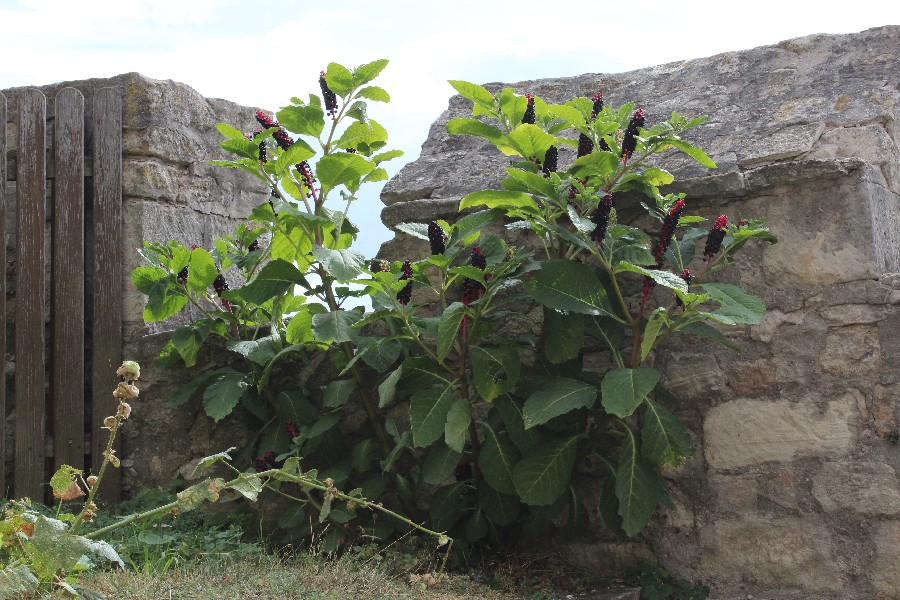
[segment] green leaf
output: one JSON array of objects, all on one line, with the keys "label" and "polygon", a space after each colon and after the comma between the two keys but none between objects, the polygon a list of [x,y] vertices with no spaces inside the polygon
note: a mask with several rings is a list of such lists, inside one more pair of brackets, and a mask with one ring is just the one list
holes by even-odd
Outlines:
[{"label": "green leaf", "polygon": [[661,307],[655,310],[650,316],[644,329],[643,337],[641,343],[641,361],[643,362],[652,350],[658,335],[661,329],[665,324],[667,319],[667,310]]},{"label": "green leaf", "polygon": [[544,354],[551,363],[558,364],[578,357],[582,349],[582,345],[584,329],[584,319],[583,315],[575,313],[565,315],[555,310],[545,306],[543,310],[544,318],[542,328],[544,340]]},{"label": "green leaf", "polygon": [[457,465],[462,454],[446,446],[438,445],[433,448],[428,454],[423,462],[420,474],[421,481],[431,485],[437,485],[444,481],[453,471]]},{"label": "green leaf", "polygon": [[283,126],[290,131],[299,134],[314,137],[319,137],[324,129],[324,112],[320,105],[312,104],[300,106],[291,106],[285,107],[276,113],[276,117]]},{"label": "green leaf", "polygon": [[501,190],[480,190],[469,194],[460,201],[459,211],[481,206],[503,209],[508,212],[512,211],[538,215],[540,211],[532,197],[526,193],[517,191]]},{"label": "green leaf", "polygon": [[695,321],[683,326],[677,328],[678,331],[682,333],[704,337],[729,348],[734,351],[740,351],[739,347],[730,341],[719,330],[704,322]]},{"label": "green leaf", "polygon": [[378,386],[379,408],[385,408],[393,403],[396,393],[396,389],[403,372],[403,364],[396,369]]},{"label": "green leaf", "polygon": [[643,456],[650,464],[659,467],[667,464],[678,465],[687,457],[693,455],[693,444],[689,434],[674,415],[662,405],[654,402],[647,398],[645,401],[644,422],[642,430]]},{"label": "green leaf", "polygon": [[507,438],[501,437],[487,424],[483,422],[484,439],[478,459],[478,464],[482,475],[490,486],[499,492],[507,494],[517,494],[513,479],[514,468],[521,458],[519,451]]},{"label": "green leaf", "polygon": [[167,277],[168,273],[163,268],[152,266],[143,266],[135,268],[132,272],[131,278],[134,285],[142,294],[149,295],[153,287],[156,282]]},{"label": "green leaf", "polygon": [[354,310],[350,311],[340,310],[313,315],[312,320],[312,329],[318,339],[324,341],[332,341],[336,343],[351,342],[355,340],[357,336],[356,331],[352,328],[353,324],[360,320],[363,316],[361,310]]},{"label": "green leaf", "polygon": [[225,451],[202,458],[195,466],[188,479],[194,479],[200,476],[210,467],[214,464],[221,461],[231,461],[232,457],[229,453],[235,450],[237,447],[232,447]]},{"label": "green leaf", "polygon": [[572,176],[583,180],[588,177],[593,176],[601,178],[605,178],[611,175],[618,167],[620,163],[620,158],[611,152],[599,151],[577,158],[570,171]]},{"label": "green leaf", "polygon": [[410,423],[414,445],[418,447],[428,446],[444,435],[447,417],[454,400],[454,385],[449,385],[443,388],[433,388],[417,392],[411,398],[409,407]]},{"label": "green leaf", "polygon": [[446,531],[462,518],[466,511],[466,506],[462,499],[465,487],[461,481],[440,488],[433,494],[429,508],[429,515],[431,519],[431,526],[437,531]]},{"label": "green leaf", "polygon": [[447,123],[447,131],[452,135],[472,135],[486,139],[495,144],[508,144],[508,138],[500,130],[477,119],[465,118],[454,118]]},{"label": "green leaf", "polygon": [[65,493],[70,487],[75,480],[76,475],[81,475],[84,471],[68,465],[63,464],[50,479],[50,486],[55,495],[59,496]]},{"label": "green leaf", "polygon": [[313,255],[337,281],[344,283],[356,278],[362,274],[362,266],[365,260],[362,254],[354,250],[348,249],[333,250],[319,245],[315,245],[312,250]]},{"label": "green leaf", "polygon": [[353,391],[356,389],[356,382],[352,379],[347,380],[333,380],[326,386],[325,390],[323,403],[325,407],[335,408],[345,405]]},{"label": "green leaf", "polygon": [[466,216],[455,223],[450,234],[448,247],[467,239],[477,233],[479,233],[492,223],[503,219],[505,214],[504,209],[491,209],[477,212]]},{"label": "green leaf", "polygon": [[225,374],[205,389],[203,396],[203,405],[205,413],[217,422],[230,414],[238,403],[245,390],[250,386],[242,373],[234,372]]},{"label": "green leaf", "polygon": [[190,324],[176,329],[171,340],[177,352],[183,359],[185,366],[189,368],[195,366],[198,353],[208,334]]},{"label": "green leaf", "polygon": [[325,77],[328,88],[338,96],[342,97],[348,95],[354,87],[354,78],[352,73],[344,66],[334,62],[327,64]]},{"label": "green leaf", "polygon": [[229,340],[226,344],[227,349],[242,355],[252,362],[261,366],[265,366],[277,353],[275,346],[275,338],[271,337],[266,337],[256,340],[251,340],[239,341]]},{"label": "green leaf", "polygon": [[492,110],[494,105],[494,99],[492,94],[486,89],[479,85],[459,80],[450,80],[449,83],[457,92],[465,98],[484,108]]},{"label": "green leaf", "polygon": [[514,468],[513,479],[516,491],[524,503],[534,506],[546,506],[554,503],[567,490],[576,458],[579,435],[568,438],[556,439],[543,442],[533,447]]},{"label": "green leaf", "polygon": [[460,454],[464,449],[466,438],[466,434],[472,419],[470,406],[468,401],[464,399],[457,399],[451,406],[446,419],[444,436],[446,445]]},{"label": "green leaf", "polygon": [[354,84],[358,86],[370,82],[378,76],[389,63],[388,59],[379,59],[365,64],[358,67],[353,71],[353,78]]},{"label": "green leaf", "polygon": [[601,384],[602,406],[609,413],[624,418],[630,416],[653,389],[662,375],[655,369],[647,367],[638,367],[633,369],[627,368],[612,369],[605,374]]},{"label": "green leaf", "polygon": [[631,430],[626,427],[627,433],[621,451],[616,477],[615,491],[619,502],[619,514],[622,519],[622,527],[627,536],[633,536],[648,522],[656,508],[660,491],[659,475],[642,461],[636,440]]},{"label": "green leaf", "polygon": [[359,122],[351,124],[343,133],[336,143],[336,146],[342,148],[355,148],[361,144],[371,144],[381,142],[386,142],[388,138],[388,134],[385,128],[373,120],[370,120],[365,123]]},{"label": "green leaf", "polygon": [[225,138],[230,139],[244,139],[244,134],[239,130],[228,124],[224,123],[216,123],[216,128]]},{"label": "green leaf", "polygon": [[494,405],[504,424],[507,434],[519,450],[524,453],[529,451],[533,446],[542,440],[542,436],[537,429],[525,430],[524,421],[523,409],[509,396],[504,395],[497,399]]},{"label": "green leaf", "polygon": [[683,140],[677,139],[673,139],[668,142],[692,158],[701,165],[708,168],[713,169],[717,168],[716,164],[704,151],[699,148],[694,146]]},{"label": "green leaf", "polygon": [[766,308],[762,298],[748,294],[738,285],[722,283],[705,283],[701,285],[703,291],[710,295],[712,301],[719,303],[721,307],[710,314],[730,324],[758,324],[765,313]]},{"label": "green leaf", "polygon": [[[558,194],[552,182],[541,174],[525,171],[510,167],[506,169],[508,177],[503,183],[504,188],[515,191],[533,193],[547,198],[556,199]],[[531,204],[525,207],[534,206],[537,211],[536,205],[532,200]]]},{"label": "green leaf", "polygon": [[179,509],[183,512],[188,512],[197,508],[207,502],[216,502],[218,499],[224,486],[224,480],[218,479],[208,479],[187,488],[176,495]]},{"label": "green leaf", "polygon": [[527,286],[532,296],[543,305],[557,310],[594,315],[605,314],[614,315],[604,288],[594,268],[586,264],[567,260],[552,260],[541,263],[541,267],[528,282]]},{"label": "green leaf", "polygon": [[354,470],[361,473],[368,471],[372,461],[377,453],[377,447],[375,442],[372,438],[367,438],[357,443],[354,447],[351,454],[351,465]]},{"label": "green leaf", "polygon": [[514,347],[508,346],[497,347],[477,346],[470,346],[470,352],[474,384],[477,392],[486,402],[491,402],[498,397],[509,392],[514,389],[520,377],[521,363],[518,353]]},{"label": "green leaf", "polygon": [[437,343],[437,357],[442,362],[453,348],[459,328],[466,313],[466,306],[460,302],[454,302],[446,308],[440,318],[438,326]]},{"label": "green leaf", "polygon": [[542,162],[549,148],[557,143],[556,138],[542,130],[537,124],[520,124],[513,129],[508,136],[511,144],[521,156],[527,159],[536,159]]},{"label": "green leaf", "polygon": [[530,395],[526,401],[523,408],[524,423],[526,430],[545,423],[553,418],[580,408],[589,408],[593,406],[597,396],[597,391],[595,387],[576,380],[562,377],[558,377],[551,380],[540,390]]},{"label": "green leaf", "polygon": [[233,489],[252,502],[255,502],[262,491],[264,486],[262,480],[257,476],[250,474],[245,474],[241,480],[231,486],[231,489]]},{"label": "green leaf", "polygon": [[324,156],[318,160],[316,167],[316,175],[324,191],[334,188],[339,185],[356,184],[365,175],[375,168],[375,164],[370,162],[360,155],[351,153],[341,153]]},{"label": "green leaf", "polygon": [[[360,337],[355,340],[357,345],[357,354],[354,358],[360,357],[368,365],[380,373],[385,371],[393,365],[399,357],[402,351],[402,346],[400,340],[392,337],[376,337],[372,338]],[[359,327],[355,324],[354,328]]]},{"label": "green leaf", "polygon": [[365,98],[373,101],[386,102],[390,102],[390,96],[388,92],[382,88],[377,86],[368,86],[359,90],[356,95],[359,97]]},{"label": "green leaf", "polygon": [[664,270],[654,269],[649,269],[632,264],[625,261],[620,261],[616,267],[616,273],[625,272],[634,272],[651,278],[658,284],[671,289],[683,292],[687,292],[687,284],[681,277],[673,273]]},{"label": "green leaf", "polygon": [[516,495],[504,494],[497,491],[489,485],[478,485],[478,504],[493,523],[498,526],[504,526],[512,524],[518,517],[521,511],[521,503]]},{"label": "green leaf", "polygon": [[275,259],[264,265],[255,278],[247,284],[234,290],[239,296],[247,301],[258,305],[262,305],[271,298],[282,295],[296,285],[302,285],[308,288],[309,286],[301,272],[291,263],[281,259]]},{"label": "green leaf", "polygon": [[400,223],[394,226],[394,229],[420,239],[427,241],[429,240],[428,231],[429,224],[425,223]]},{"label": "green leaf", "polygon": [[305,161],[311,158],[315,155],[315,151],[302,139],[297,139],[287,150],[278,155],[275,171],[276,177],[282,177],[288,170],[300,162]]},{"label": "green leaf", "polygon": [[190,289],[198,293],[203,293],[212,284],[218,273],[218,271],[214,260],[209,252],[201,248],[196,248],[191,251],[190,256],[188,281],[187,284]]}]

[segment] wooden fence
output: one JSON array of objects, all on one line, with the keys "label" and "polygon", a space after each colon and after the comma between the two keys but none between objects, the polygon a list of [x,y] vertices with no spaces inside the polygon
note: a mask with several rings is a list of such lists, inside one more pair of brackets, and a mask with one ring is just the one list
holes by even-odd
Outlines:
[{"label": "wooden fence", "polygon": [[[101,421],[115,410],[114,373],[122,358],[122,303],[123,236],[122,213],[122,113],[121,90],[107,87],[94,93],[91,122],[85,122],[85,100],[79,89],[65,88],[56,93],[52,120],[47,119],[47,98],[36,88],[16,91],[15,139],[7,137],[8,100],[0,93],[0,239],[7,240],[8,232],[4,217],[8,203],[15,203],[16,244],[13,261],[7,262],[5,243],[0,243],[0,265],[14,264],[15,275],[14,340],[6,340],[5,328],[0,326],[0,352],[15,355],[13,482],[6,481],[7,468],[0,469],[0,483],[7,496],[45,500],[49,476],[61,463],[81,468],[97,467],[108,438]],[[116,500],[119,494],[118,471],[112,468],[104,478],[105,499]],[[4,386],[0,386],[0,410],[9,414]],[[6,457],[6,435],[0,435],[0,456]],[[0,303],[0,323],[6,323],[5,303]],[[6,297],[6,277],[0,277],[1,296]],[[45,243],[49,231],[50,262],[46,260]],[[15,169],[7,169],[8,159],[14,155]],[[48,146],[48,128],[53,135]]]}]

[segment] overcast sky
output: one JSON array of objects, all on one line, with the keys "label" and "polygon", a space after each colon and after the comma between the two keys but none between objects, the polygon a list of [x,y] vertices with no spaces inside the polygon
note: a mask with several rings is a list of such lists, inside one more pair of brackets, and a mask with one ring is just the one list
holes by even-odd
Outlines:
[{"label": "overcast sky", "polygon": [[[440,115],[453,91],[445,80],[460,79],[478,82],[506,82],[589,73],[613,73],[764,45],[815,33],[851,33],[882,25],[900,24],[900,2],[859,1],[848,3],[771,0],[704,2],[650,0],[643,2],[605,2],[601,0],[493,2],[489,0],[457,0],[434,2],[405,0],[305,2],[293,1],[259,3],[242,0],[0,0],[0,89],[114,75],[134,70],[152,78],[180,80],[206,95],[273,110],[288,103],[290,97],[318,93],[317,75],[330,60],[352,67],[382,57],[392,61],[377,83],[389,91],[393,101],[387,105],[371,104],[369,114],[388,128],[393,146],[408,153],[389,168],[392,176],[406,160],[415,160],[432,122]],[[358,249],[370,257],[390,234],[376,218],[382,207],[373,189],[353,209],[352,218],[367,225]]]}]

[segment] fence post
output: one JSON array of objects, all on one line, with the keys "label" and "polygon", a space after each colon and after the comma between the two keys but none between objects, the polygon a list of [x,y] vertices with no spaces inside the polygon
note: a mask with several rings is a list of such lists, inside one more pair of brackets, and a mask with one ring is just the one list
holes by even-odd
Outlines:
[{"label": "fence post", "polygon": [[[94,260],[92,280],[92,461],[95,469],[100,465],[107,438],[102,427],[104,417],[115,413],[117,403],[112,394],[117,379],[115,373],[122,360],[123,285],[126,281],[124,262],[122,216],[122,114],[121,91],[117,88],[103,88],[95,93],[93,111],[93,129],[94,149],[93,172],[94,191],[93,202],[93,252]],[[108,469],[100,494],[105,500],[114,501],[119,499],[121,482],[120,469]]]},{"label": "fence post", "polygon": [[6,447],[5,438],[6,402],[5,362],[6,353],[6,242],[5,219],[7,204],[6,198],[7,174],[7,105],[5,96],[0,92],[0,264],[3,268],[3,272],[0,276],[0,356],[3,362],[3,376],[0,385],[0,424],[4,425],[0,429],[3,433],[0,437],[0,490],[7,496],[6,467]]},{"label": "fence post", "polygon": [[16,357],[15,388],[16,392],[15,447],[15,496],[42,500],[44,496],[45,392],[46,381],[44,355],[45,274],[44,263],[46,158],[46,98],[37,89],[27,89],[20,94],[18,106],[17,184],[16,329],[15,347]]},{"label": "fence post", "polygon": [[55,110],[55,178],[53,203],[52,244],[51,340],[52,344],[50,405],[53,416],[54,446],[54,464],[56,468],[63,464],[83,469],[85,449],[84,383],[85,379],[84,334],[85,329],[84,284],[84,97],[76,88],[65,88],[56,95]]}]

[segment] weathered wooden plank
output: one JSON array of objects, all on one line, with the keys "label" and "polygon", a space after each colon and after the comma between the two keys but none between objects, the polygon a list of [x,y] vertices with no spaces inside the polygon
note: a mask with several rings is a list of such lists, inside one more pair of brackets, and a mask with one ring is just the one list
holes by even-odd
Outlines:
[{"label": "weathered wooden plank", "polygon": [[65,88],[56,95],[55,112],[55,191],[53,199],[51,305],[51,340],[52,344],[50,408],[54,424],[54,467],[66,464],[79,468],[84,466],[84,384],[85,362],[84,317],[84,98],[79,90],[72,88]]},{"label": "weathered wooden plank", "polygon": [[[116,402],[112,395],[117,380],[115,373],[122,360],[123,287],[127,282],[124,266],[122,210],[122,116],[121,91],[115,88],[104,88],[95,92],[93,110],[93,181],[94,185],[93,216],[92,335],[92,460],[95,469],[99,466],[108,438],[108,431],[102,429],[103,418],[115,413]],[[107,469],[100,492],[103,499],[115,501],[119,498],[120,482],[119,469]]]},{"label": "weathered wooden plank", "polygon": [[44,347],[45,286],[44,255],[45,219],[45,191],[46,99],[39,90],[29,89],[20,93],[18,103],[17,181],[16,324],[15,348],[16,354],[15,388],[16,392],[15,443],[15,497],[27,496],[40,501],[44,499],[45,380]]},{"label": "weathered wooden plank", "polygon": [[[0,356],[5,364],[6,350],[6,250],[6,236],[5,217],[7,206],[6,194],[7,172],[7,105],[5,96],[0,92],[0,267],[2,271],[0,278]],[[6,452],[5,434],[0,436],[0,489],[5,494],[7,489],[5,460]],[[6,387],[5,378],[0,388],[0,417],[5,424],[6,416]]]}]

